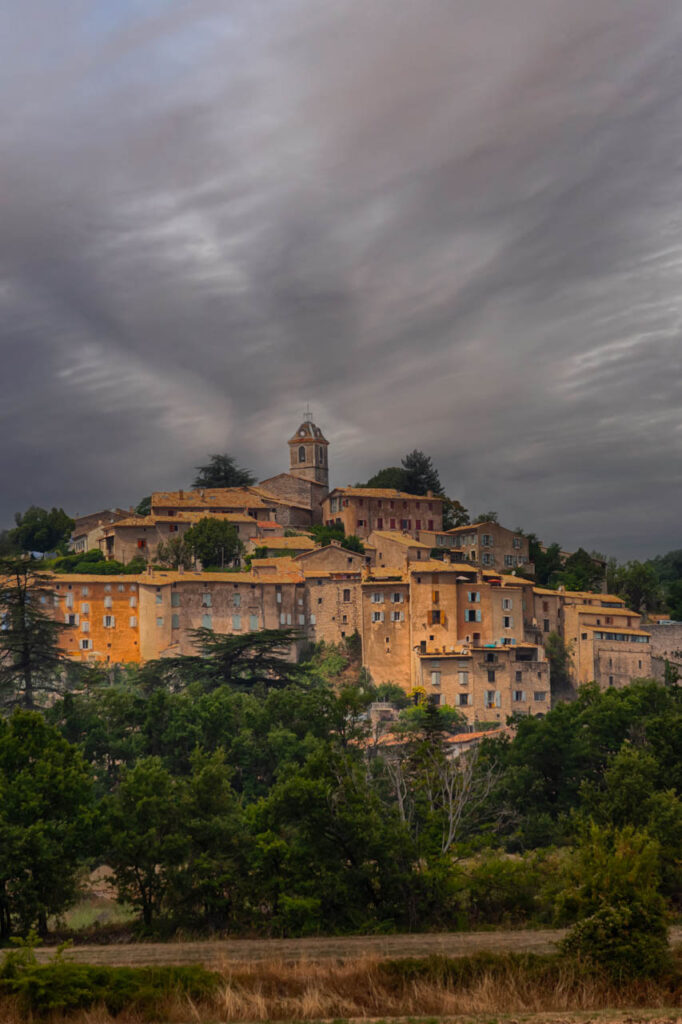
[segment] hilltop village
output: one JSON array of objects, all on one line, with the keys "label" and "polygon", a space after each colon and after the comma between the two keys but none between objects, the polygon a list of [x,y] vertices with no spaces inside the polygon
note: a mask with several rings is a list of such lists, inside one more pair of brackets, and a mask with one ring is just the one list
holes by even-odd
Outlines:
[{"label": "hilltop village", "polygon": [[[505,720],[512,712],[543,716],[553,701],[545,643],[551,634],[558,635],[571,652],[568,672],[573,687],[594,680],[603,689],[628,685],[633,678],[652,676],[651,631],[643,628],[639,612],[627,608],[621,598],[603,593],[550,590],[535,585],[527,537],[493,522],[443,529],[443,496],[408,494],[391,488],[329,487],[328,440],[308,415],[288,441],[289,469],[254,486],[154,492],[148,516],[118,509],[77,518],[71,546],[75,552],[101,551],[106,558],[126,563],[142,554],[149,566],[141,575],[59,575],[54,581],[54,615],[68,625],[61,644],[74,661],[134,663],[195,652],[194,630],[202,627],[226,634],[294,627],[301,637],[291,647],[292,660],[310,643],[338,644],[359,637],[362,664],[375,684],[392,683],[431,702],[456,707],[469,722]],[[165,570],[153,567],[158,548],[208,516],[234,525],[249,563],[226,566],[225,571]],[[361,539],[364,552],[349,550],[339,540],[320,546],[308,531],[318,523],[340,527]]]}]

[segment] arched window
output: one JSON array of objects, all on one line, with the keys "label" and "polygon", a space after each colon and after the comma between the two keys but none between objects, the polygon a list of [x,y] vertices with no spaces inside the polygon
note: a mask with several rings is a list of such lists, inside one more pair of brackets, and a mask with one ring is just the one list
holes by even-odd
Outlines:
[{"label": "arched window", "polygon": [[304,463],[306,460],[306,451],[305,446],[300,446],[298,452],[298,457],[299,463]]}]

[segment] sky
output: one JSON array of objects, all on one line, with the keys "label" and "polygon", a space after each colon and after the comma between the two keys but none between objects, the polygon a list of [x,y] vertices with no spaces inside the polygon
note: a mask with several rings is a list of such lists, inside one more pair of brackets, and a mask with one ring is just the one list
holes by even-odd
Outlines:
[{"label": "sky", "polygon": [[361,482],[416,447],[432,456],[447,492],[476,514],[493,508],[510,528],[521,526],[569,549],[581,545],[626,560],[682,546],[682,8],[665,0],[102,0],[26,0],[0,7],[0,527],[29,505],[62,506],[72,515],[136,503],[152,490],[187,486],[210,452],[228,452],[262,479],[288,468],[287,443],[308,403],[328,439],[332,485]]}]

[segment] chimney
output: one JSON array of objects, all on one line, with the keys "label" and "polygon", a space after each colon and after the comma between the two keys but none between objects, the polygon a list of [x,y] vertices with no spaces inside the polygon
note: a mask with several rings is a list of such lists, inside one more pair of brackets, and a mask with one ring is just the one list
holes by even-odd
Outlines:
[{"label": "chimney", "polygon": [[152,576],[153,572],[153,569],[151,564],[149,564],[146,571],[148,576]]},{"label": "chimney", "polygon": [[184,493],[183,489],[180,489],[178,493],[180,501],[181,500],[184,498]]},{"label": "chimney", "polygon": [[431,490],[427,490],[426,496],[428,497],[426,498],[432,498],[433,496],[433,491]]}]

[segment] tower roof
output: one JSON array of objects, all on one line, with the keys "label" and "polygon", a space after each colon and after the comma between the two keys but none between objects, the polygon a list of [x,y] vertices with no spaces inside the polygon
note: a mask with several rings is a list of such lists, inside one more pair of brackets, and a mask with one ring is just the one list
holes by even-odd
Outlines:
[{"label": "tower roof", "polygon": [[311,419],[305,419],[300,425],[295,434],[288,440],[290,444],[312,439],[322,444],[328,444],[320,428],[315,425]]}]

